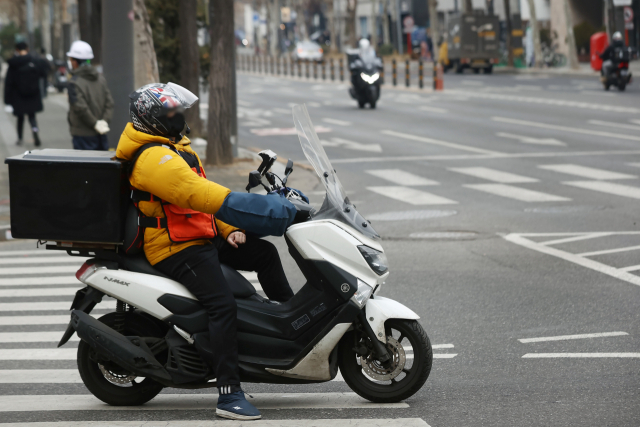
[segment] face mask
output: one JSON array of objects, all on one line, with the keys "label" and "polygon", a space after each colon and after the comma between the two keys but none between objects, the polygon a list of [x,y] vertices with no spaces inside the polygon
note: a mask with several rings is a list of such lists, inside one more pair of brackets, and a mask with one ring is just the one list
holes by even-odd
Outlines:
[{"label": "face mask", "polygon": [[185,128],[186,124],[185,118],[183,113],[176,113],[170,118],[165,117],[163,121],[168,132],[168,136],[177,138],[181,138],[181,131]]}]

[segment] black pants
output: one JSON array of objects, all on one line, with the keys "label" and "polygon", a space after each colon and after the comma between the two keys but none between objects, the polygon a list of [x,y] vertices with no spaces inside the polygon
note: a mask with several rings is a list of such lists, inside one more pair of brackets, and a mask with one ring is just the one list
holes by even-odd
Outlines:
[{"label": "black pants", "polygon": [[180,282],[192,292],[207,310],[209,317],[209,331],[214,354],[213,360],[209,361],[216,374],[218,387],[240,385],[238,366],[237,331],[236,327],[237,309],[235,299],[223,275],[220,262],[237,270],[256,271],[260,282],[269,299],[277,301],[287,301],[294,295],[288,283],[276,248],[269,241],[248,237],[246,243],[234,248],[220,237],[214,239],[214,244],[190,247],[156,264],[155,268]]},{"label": "black pants", "polygon": [[72,136],[72,141],[74,149],[79,150],[102,150],[106,151],[109,149],[109,145],[107,135],[99,135],[95,136]]},{"label": "black pants", "polygon": [[[17,115],[17,127],[18,139],[21,140],[23,139],[24,116],[24,115],[25,114],[19,114],[21,115]],[[34,133],[38,132],[37,123],[35,115],[35,113],[28,113],[28,119]]]}]

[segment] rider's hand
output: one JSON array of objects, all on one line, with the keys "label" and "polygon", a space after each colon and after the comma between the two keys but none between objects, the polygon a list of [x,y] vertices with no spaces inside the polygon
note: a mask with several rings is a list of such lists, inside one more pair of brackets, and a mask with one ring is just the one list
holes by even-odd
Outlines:
[{"label": "rider's hand", "polygon": [[231,233],[230,233],[227,238],[227,242],[233,247],[237,249],[239,244],[244,244],[246,241],[246,236],[243,232],[239,231],[235,231]]}]

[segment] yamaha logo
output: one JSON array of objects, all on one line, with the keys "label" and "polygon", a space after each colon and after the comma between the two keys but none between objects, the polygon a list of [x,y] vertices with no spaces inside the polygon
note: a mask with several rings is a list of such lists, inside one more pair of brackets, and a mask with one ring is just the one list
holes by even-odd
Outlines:
[{"label": "yamaha logo", "polygon": [[107,281],[119,284],[125,286],[129,286],[129,282],[126,282],[116,279],[105,276],[102,278]]},{"label": "yamaha logo", "polygon": [[350,285],[346,283],[345,283],[341,285],[341,288],[342,292],[347,293],[348,293],[350,289]]}]

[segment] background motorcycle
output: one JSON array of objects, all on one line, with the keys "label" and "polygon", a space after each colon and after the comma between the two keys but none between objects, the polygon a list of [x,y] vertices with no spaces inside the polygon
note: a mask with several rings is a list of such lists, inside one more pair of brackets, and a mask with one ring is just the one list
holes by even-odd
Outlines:
[{"label": "background motorcycle", "polygon": [[367,54],[361,55],[358,53],[347,53],[351,76],[352,87],[349,90],[351,97],[357,101],[360,108],[364,108],[368,104],[374,109],[380,96],[380,73],[382,66],[380,59],[375,56],[375,51],[371,48]]},{"label": "background motorcycle", "polygon": [[[603,74],[601,77],[604,89],[608,91],[612,85],[616,86],[620,91],[624,91],[626,87],[631,81],[632,75],[629,71],[629,62],[633,53],[632,48],[625,47],[614,49],[613,60],[603,62]],[[604,71],[606,63],[608,70]]]}]

